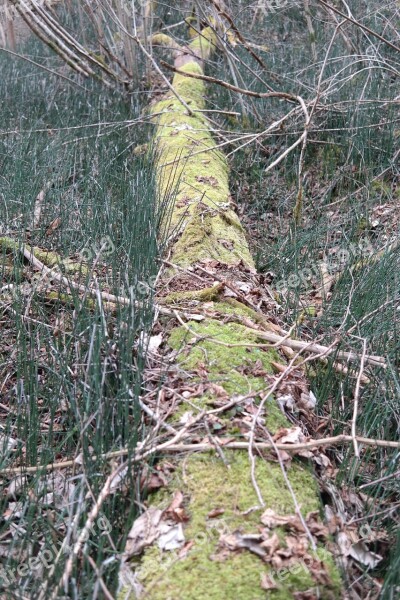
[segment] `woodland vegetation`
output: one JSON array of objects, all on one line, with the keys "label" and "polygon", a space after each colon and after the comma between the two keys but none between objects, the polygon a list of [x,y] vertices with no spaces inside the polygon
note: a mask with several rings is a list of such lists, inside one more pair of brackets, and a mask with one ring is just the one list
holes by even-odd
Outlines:
[{"label": "woodland vegetation", "polygon": [[207,0],[155,2],[150,0],[6,0],[0,4],[0,276],[0,481],[1,485],[0,598],[84,598],[178,600],[394,599],[400,597],[400,420],[399,143],[400,3],[372,0]]}]

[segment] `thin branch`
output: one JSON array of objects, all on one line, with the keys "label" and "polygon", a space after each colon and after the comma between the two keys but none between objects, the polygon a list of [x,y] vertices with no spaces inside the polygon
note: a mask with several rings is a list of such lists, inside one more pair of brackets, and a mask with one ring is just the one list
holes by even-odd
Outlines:
[{"label": "thin branch", "polygon": [[[158,454],[160,451],[173,454],[192,451],[206,452],[215,449],[212,444],[204,443],[182,443],[178,444],[167,442],[161,445],[157,445],[147,450],[137,451],[131,458],[131,462],[140,462],[146,457]],[[288,452],[295,452],[339,445],[353,444],[354,439],[352,435],[341,434],[337,436],[312,440],[306,442],[293,444],[285,443],[275,443],[276,448]],[[73,467],[77,469],[83,467],[74,460],[68,460],[41,465],[26,467],[9,467],[0,470],[0,477],[13,476],[20,474],[34,474],[54,471]],[[400,442],[381,440],[356,436],[357,442],[368,447],[376,447],[400,449]],[[232,438],[219,438],[218,441],[223,449],[242,450],[248,450],[249,442],[231,442]],[[120,457],[127,456],[133,451],[129,448],[125,448],[104,454],[103,455],[90,457],[91,460],[111,460]],[[253,448],[259,450],[270,450],[275,448],[267,442],[254,442]]]},{"label": "thin branch", "polygon": [[334,12],[348,21],[352,23],[366,32],[375,37],[390,47],[400,53],[400,48],[392,43],[388,40],[366,26],[357,21],[351,17],[343,13],[338,9],[330,4],[329,4],[323,0],[317,0],[320,4]]}]

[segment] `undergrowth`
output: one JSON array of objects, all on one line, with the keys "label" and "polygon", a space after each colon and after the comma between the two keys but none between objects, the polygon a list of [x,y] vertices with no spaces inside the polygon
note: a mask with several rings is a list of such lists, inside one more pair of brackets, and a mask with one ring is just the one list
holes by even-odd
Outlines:
[{"label": "undergrowth", "polygon": [[[1,54],[0,104],[2,108],[0,139],[0,235],[20,243],[20,250],[0,249],[1,288],[0,293],[1,342],[0,347],[0,469],[15,467],[38,467],[34,472],[1,481],[0,568],[1,597],[43,597],[50,597],[64,570],[71,546],[108,474],[110,465],[100,455],[127,446],[132,453],[144,433],[138,401],[145,362],[148,336],[154,318],[152,298],[161,241],[157,241],[158,216],[162,203],[157,207],[152,165],[133,154],[133,149],[148,139],[149,131],[141,118],[137,123],[143,107],[135,95],[128,97],[104,91],[94,83],[77,79],[78,88],[26,62]],[[113,590],[116,584],[117,556],[136,511],[139,489],[134,468],[123,490],[111,495],[97,518],[86,545],[93,564],[79,562],[71,577],[71,597],[80,598],[102,593],[100,583]],[[57,253],[77,266],[77,276],[64,272],[75,284],[96,286],[100,293],[89,296],[38,274],[20,252],[24,243]],[[58,61],[39,43],[31,41],[24,52],[50,68],[62,69]],[[61,470],[46,474],[46,466],[65,460],[77,461],[67,476]],[[109,305],[99,291],[126,297],[132,301],[131,306]]]}]

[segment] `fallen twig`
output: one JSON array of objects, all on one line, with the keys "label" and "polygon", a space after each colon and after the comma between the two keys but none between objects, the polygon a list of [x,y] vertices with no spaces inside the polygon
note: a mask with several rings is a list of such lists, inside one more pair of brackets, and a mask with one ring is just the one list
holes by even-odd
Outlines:
[{"label": "fallen twig", "polygon": [[[252,448],[260,450],[273,450],[274,446],[279,450],[283,450],[287,452],[295,452],[310,449],[353,443],[354,439],[352,435],[341,434],[341,435],[313,440],[306,442],[293,444],[283,443],[276,443],[273,445],[267,442],[255,442]],[[156,454],[162,450],[165,453],[172,453],[191,452],[195,451],[204,452],[216,449],[211,443],[201,443],[197,444],[193,443],[181,444],[165,442],[164,444],[155,446],[146,450],[143,449],[133,454],[131,458],[131,462],[138,462],[148,456]],[[12,476],[20,474],[34,474],[42,471],[46,472],[68,468],[72,467],[79,468],[80,465],[74,460],[64,461],[29,467],[11,467],[0,470],[0,477],[11,475]],[[378,447],[400,449],[400,442],[367,438],[356,436],[357,443],[370,447]],[[218,438],[218,442],[224,449],[243,450],[248,450],[249,446],[249,442],[232,442],[230,438]],[[96,460],[100,458],[103,460],[109,460],[121,457],[128,456],[132,449],[124,448],[119,450],[103,454],[99,457],[95,456],[91,457],[91,460]]]}]

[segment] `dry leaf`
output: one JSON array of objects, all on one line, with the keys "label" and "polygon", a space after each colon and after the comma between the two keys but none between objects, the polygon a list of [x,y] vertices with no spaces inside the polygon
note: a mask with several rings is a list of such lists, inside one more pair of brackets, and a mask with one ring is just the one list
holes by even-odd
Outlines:
[{"label": "dry leaf", "polygon": [[163,521],[160,525],[160,534],[157,540],[157,544],[161,550],[169,551],[181,548],[185,543],[185,538],[181,522],[175,525],[171,525]]},{"label": "dry leaf", "polygon": [[275,442],[284,443],[291,443],[295,444],[304,442],[305,438],[300,427],[293,427],[291,428],[283,428],[277,431],[273,438]]},{"label": "dry leaf", "polygon": [[208,513],[207,517],[211,519],[216,518],[223,514],[224,514],[225,510],[222,508],[216,508],[214,509]]},{"label": "dry leaf", "polygon": [[42,189],[37,196],[35,202],[34,208],[33,223],[33,227],[37,227],[40,221],[42,205],[45,197],[45,191]]},{"label": "dry leaf", "polygon": [[45,233],[46,236],[49,236],[60,227],[61,223],[62,222],[60,217],[58,217],[52,221],[48,227]]},{"label": "dry leaf", "polygon": [[124,554],[127,558],[141,553],[144,548],[152,544],[160,535],[160,523],[163,515],[163,511],[154,507],[150,507],[137,519],[135,521],[128,535]]}]

